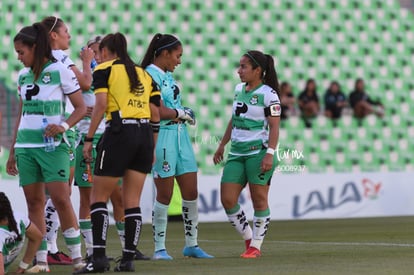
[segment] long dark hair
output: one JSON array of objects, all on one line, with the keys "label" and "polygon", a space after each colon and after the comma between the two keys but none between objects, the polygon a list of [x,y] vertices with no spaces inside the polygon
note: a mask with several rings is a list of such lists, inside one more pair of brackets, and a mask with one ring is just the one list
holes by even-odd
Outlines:
[{"label": "long dark hair", "polygon": [[182,46],[182,43],[175,36],[168,34],[162,34],[158,33],[156,34],[155,34],[150,43],[145,54],[143,59],[141,63],[141,67],[145,68],[146,67],[152,63],[153,63],[154,59],[159,56],[162,52],[164,50],[168,50],[166,51],[170,52],[177,49],[178,47]]},{"label": "long dark hair", "polygon": [[27,46],[31,48],[35,46],[34,55],[34,61],[32,67],[34,74],[34,80],[38,79],[42,70],[44,64],[45,58],[48,60],[56,61],[52,54],[51,47],[49,43],[49,39],[47,31],[41,23],[34,23],[33,25],[24,27],[18,32],[14,38],[14,42],[18,41]]},{"label": "long dark hair", "polygon": [[261,52],[256,50],[251,50],[243,55],[249,59],[253,69],[259,67],[262,69],[262,73],[261,77],[263,81],[263,83],[269,86],[279,94],[280,90],[279,85],[277,74],[275,68],[274,61],[272,56]]},{"label": "long dark hair", "polygon": [[9,229],[17,234],[17,240],[22,240],[22,236],[19,233],[18,226],[13,214],[13,211],[9,200],[5,194],[4,192],[0,192],[0,220],[7,219],[8,221],[8,225]]},{"label": "long dark hair", "polygon": [[109,34],[104,37],[99,45],[99,49],[107,48],[110,52],[116,54],[119,59],[125,66],[126,71],[129,78],[131,91],[132,93],[142,86],[141,82],[139,81],[138,76],[136,70],[136,66],[137,66],[134,62],[130,57],[127,51],[127,42],[125,36],[121,33],[118,32],[114,34]]},{"label": "long dark hair", "polygon": [[317,90],[317,88],[315,80],[312,78],[311,78],[307,80],[305,86],[304,90],[303,90],[306,94],[308,91],[309,86],[312,82],[314,84],[314,88],[313,93],[316,94]]},{"label": "long dark hair", "polygon": [[45,17],[41,22],[41,23],[46,29],[49,34],[53,31],[54,32],[63,25],[63,20],[60,18],[53,16],[48,16],[50,17]]}]

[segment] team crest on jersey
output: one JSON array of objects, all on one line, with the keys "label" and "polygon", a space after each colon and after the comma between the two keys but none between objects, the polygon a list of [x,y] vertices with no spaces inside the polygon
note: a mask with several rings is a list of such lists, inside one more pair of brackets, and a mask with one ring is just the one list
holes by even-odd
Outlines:
[{"label": "team crest on jersey", "polygon": [[166,161],[164,161],[162,167],[163,171],[168,172],[169,172],[171,168],[168,162]]},{"label": "team crest on jersey", "polygon": [[75,155],[73,150],[69,150],[69,157],[70,161],[73,161],[75,159]]},{"label": "team crest on jersey", "polygon": [[47,84],[51,82],[51,75],[48,71],[47,73],[45,73],[42,79],[42,82],[45,84]]},{"label": "team crest on jersey", "polygon": [[254,105],[258,104],[258,96],[257,95],[253,95],[250,100],[250,104]]}]

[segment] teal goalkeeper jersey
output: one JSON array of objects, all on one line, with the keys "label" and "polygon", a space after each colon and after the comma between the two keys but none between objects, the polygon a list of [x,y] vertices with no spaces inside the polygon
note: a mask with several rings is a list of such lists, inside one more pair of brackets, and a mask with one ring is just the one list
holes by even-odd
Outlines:
[{"label": "teal goalkeeper jersey", "polygon": [[268,122],[267,117],[265,114],[265,110],[267,107],[273,116],[280,116],[280,101],[276,92],[270,87],[263,84],[252,91],[246,92],[245,89],[245,83],[236,85],[233,106],[232,122],[231,143],[230,154],[237,155],[250,155],[258,153],[262,148],[267,146],[269,134],[268,129]]},{"label": "teal goalkeeper jersey", "polygon": [[[170,72],[165,72],[155,65],[151,64],[144,69],[150,74],[153,79],[158,85],[161,91],[161,98],[165,107],[173,109],[183,109],[183,106],[181,104],[181,96],[179,87],[177,83]],[[166,124],[171,120],[161,120],[161,126]]]}]

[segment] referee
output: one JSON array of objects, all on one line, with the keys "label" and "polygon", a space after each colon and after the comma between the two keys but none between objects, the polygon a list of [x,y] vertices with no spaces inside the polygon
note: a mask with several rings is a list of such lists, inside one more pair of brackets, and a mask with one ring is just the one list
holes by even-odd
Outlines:
[{"label": "referee", "polygon": [[109,264],[105,253],[106,241],[109,218],[106,204],[119,179],[123,178],[122,194],[125,213],[125,244],[121,260],[116,266],[114,271],[135,271],[133,262],[141,228],[141,211],[139,207],[141,194],[146,175],[151,172],[154,150],[154,146],[159,128],[159,116],[160,94],[158,86],[154,83],[149,74],[135,64],[128,55],[126,38],[122,33],[108,34],[101,42],[99,46],[102,63],[97,66],[93,74],[93,85],[96,98],[96,103],[92,115],[90,127],[87,135],[84,140],[84,147],[83,151],[85,159],[91,159],[92,143],[94,134],[105,113],[107,124],[104,134],[97,146],[97,155],[93,181],[91,207],[91,214],[93,241],[93,258],[79,273],[93,273],[107,271]]}]

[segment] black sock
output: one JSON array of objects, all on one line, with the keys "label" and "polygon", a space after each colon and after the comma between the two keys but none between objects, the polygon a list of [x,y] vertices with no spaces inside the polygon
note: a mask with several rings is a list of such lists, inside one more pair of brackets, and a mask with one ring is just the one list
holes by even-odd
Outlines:
[{"label": "black sock", "polygon": [[98,202],[91,205],[91,221],[92,225],[93,243],[93,254],[94,258],[100,258],[105,257],[105,253],[107,233],[108,228],[109,224],[109,219],[107,207],[106,203],[102,202]]},{"label": "black sock", "polygon": [[135,251],[139,241],[141,231],[142,219],[140,206],[135,208],[125,209],[125,243],[123,253],[123,261],[129,261],[133,260],[135,255]]}]

